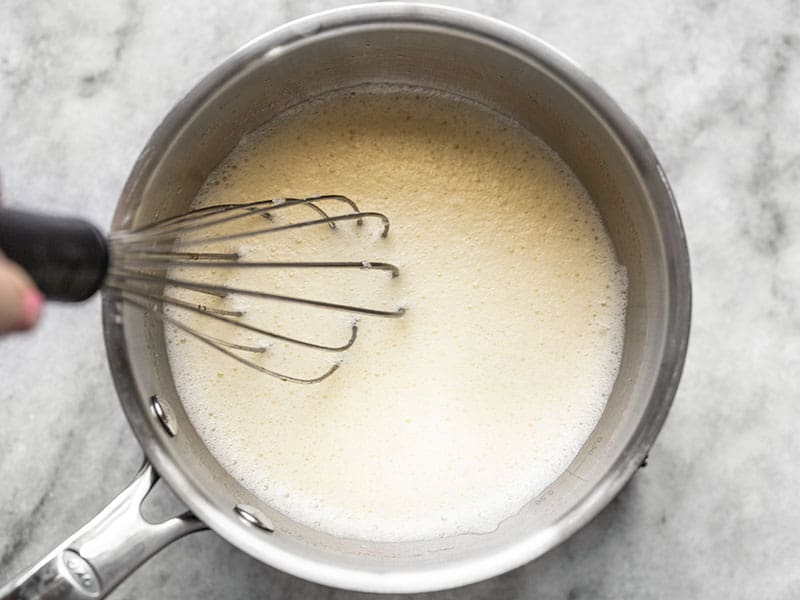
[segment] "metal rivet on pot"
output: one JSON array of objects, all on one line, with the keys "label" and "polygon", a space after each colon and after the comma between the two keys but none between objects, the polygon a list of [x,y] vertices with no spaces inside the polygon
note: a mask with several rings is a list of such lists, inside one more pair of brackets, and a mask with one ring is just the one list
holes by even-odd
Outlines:
[{"label": "metal rivet on pot", "polygon": [[257,509],[248,505],[239,504],[234,507],[233,511],[246,523],[263,531],[270,533],[274,533],[274,527],[270,520],[260,511]]},{"label": "metal rivet on pot", "polygon": [[123,304],[121,300],[117,299],[112,302],[112,312],[114,324],[121,327],[123,321],[122,316]]},{"label": "metal rivet on pot", "polygon": [[175,420],[161,402],[156,394],[155,394],[150,397],[150,405],[151,411],[167,434],[171,437],[175,437],[176,433]]}]

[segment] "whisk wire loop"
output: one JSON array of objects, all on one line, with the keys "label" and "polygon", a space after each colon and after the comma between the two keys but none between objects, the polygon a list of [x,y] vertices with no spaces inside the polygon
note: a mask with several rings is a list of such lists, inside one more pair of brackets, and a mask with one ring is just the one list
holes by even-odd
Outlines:
[{"label": "whisk wire loop", "polygon": [[205,334],[175,318],[165,314],[162,310],[150,308],[144,304],[132,298],[123,296],[126,304],[150,315],[165,323],[172,325],[210,346],[222,354],[226,355],[242,364],[265,374],[288,382],[304,384],[312,384],[320,382],[334,373],[340,366],[340,362],[335,362],[324,372],[320,375],[312,378],[302,378],[275,371],[242,356],[234,352],[220,343],[212,337]]},{"label": "whisk wire loop", "polygon": [[[324,344],[258,327],[243,320],[245,310],[218,306],[220,302],[195,302],[180,298],[181,290],[220,299],[243,297],[289,303],[359,315],[398,317],[405,313],[405,307],[387,309],[279,294],[266,290],[211,283],[175,275],[172,270],[177,269],[185,276],[184,269],[266,269],[316,269],[371,270],[387,272],[396,279],[400,269],[391,263],[372,261],[245,261],[240,251],[221,247],[224,243],[322,225],[336,231],[338,223],[353,221],[360,226],[367,220],[377,220],[381,227],[381,237],[387,237],[390,220],[381,213],[360,210],[355,202],[342,195],[326,195],[304,198],[284,198],[237,204],[223,204],[205,207],[129,230],[112,233],[109,237],[110,265],[105,286],[118,294],[123,303],[177,328],[239,362],[271,376],[297,383],[317,383],[338,370],[339,362],[326,366],[324,372],[312,377],[299,376],[277,371],[240,354],[267,355],[266,346],[242,342],[237,336],[253,334],[314,350],[340,353],[350,348],[356,340],[358,329],[353,320],[347,341],[336,344]],[[196,319],[190,325],[182,315],[199,315],[216,323],[216,329],[228,327],[230,335],[214,335],[196,328]],[[319,218],[281,222],[275,217],[293,207],[308,208]],[[347,213],[331,214],[319,205],[345,206]],[[191,250],[192,246],[201,246],[196,253]],[[229,229],[234,223],[238,230]]]}]

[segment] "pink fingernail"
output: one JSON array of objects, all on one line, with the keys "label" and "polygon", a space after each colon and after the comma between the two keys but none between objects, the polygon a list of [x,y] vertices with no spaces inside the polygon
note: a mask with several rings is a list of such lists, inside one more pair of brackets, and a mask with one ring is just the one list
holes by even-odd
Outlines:
[{"label": "pink fingernail", "polygon": [[44,296],[37,290],[27,290],[24,294],[22,304],[22,313],[20,327],[23,330],[32,328],[38,321],[42,312],[44,301]]}]

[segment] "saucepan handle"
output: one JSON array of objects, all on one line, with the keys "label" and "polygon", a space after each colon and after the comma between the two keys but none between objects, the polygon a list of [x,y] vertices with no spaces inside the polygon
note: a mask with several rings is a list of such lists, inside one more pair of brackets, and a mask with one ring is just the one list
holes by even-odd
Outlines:
[{"label": "saucepan handle", "polygon": [[0,600],[30,600],[39,598],[81,600],[103,598],[137,568],[166,545],[189,533],[207,528],[205,524],[188,512],[159,523],[150,523],[141,514],[141,504],[160,477],[146,460],[132,483],[94,518],[76,533],[61,544],[34,567],[22,573],[0,590]]}]

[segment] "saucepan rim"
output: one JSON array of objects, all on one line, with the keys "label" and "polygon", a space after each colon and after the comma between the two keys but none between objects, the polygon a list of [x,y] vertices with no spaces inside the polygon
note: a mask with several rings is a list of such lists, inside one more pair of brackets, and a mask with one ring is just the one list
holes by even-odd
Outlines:
[{"label": "saucepan rim", "polygon": [[115,318],[114,294],[104,294],[103,307],[104,330],[110,366],[122,407],[149,460],[170,486],[200,519],[229,542],[272,566],[304,579],[340,588],[373,592],[418,592],[455,587],[486,579],[526,563],[561,543],[589,521],[621,490],[645,457],[662,426],[671,405],[684,363],[690,327],[691,293],[688,250],[678,210],[662,168],[645,137],[609,96],[570,60],[548,44],[526,32],[491,18],[463,10],[424,4],[384,3],[345,7],[308,16],[271,31],[250,42],[212,71],[172,110],[152,136],[125,185],[111,228],[123,228],[136,206],[136,194],[143,176],[157,159],[151,149],[164,147],[174,140],[193,112],[205,103],[224,82],[275,49],[287,49],[314,36],[327,35],[345,30],[388,25],[420,27],[476,38],[512,54],[531,59],[574,89],[587,110],[593,113],[626,152],[653,198],[653,209],[660,226],[668,265],[668,303],[666,344],[653,393],[626,448],[606,474],[559,522],[531,537],[487,555],[413,571],[382,572],[328,565],[264,543],[262,538],[227,526],[231,515],[223,515],[193,480],[170,459],[153,430],[154,422],[145,418],[137,406],[141,402],[124,337],[124,329]]}]

